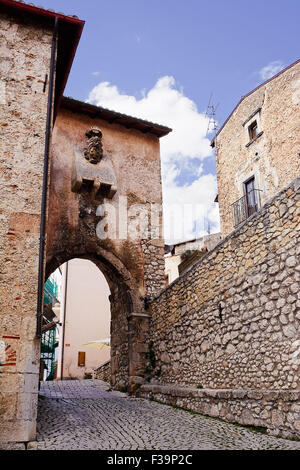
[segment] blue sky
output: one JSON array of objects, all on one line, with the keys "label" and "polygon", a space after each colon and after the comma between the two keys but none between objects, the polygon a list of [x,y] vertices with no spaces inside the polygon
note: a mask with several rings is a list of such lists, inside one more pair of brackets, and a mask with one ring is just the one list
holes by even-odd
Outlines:
[{"label": "blue sky", "polygon": [[[162,153],[165,205],[175,201],[196,202],[203,205],[201,218],[210,218],[213,230],[218,230],[218,219],[217,208],[212,203],[216,190],[214,158],[205,136],[207,124],[204,114],[212,91],[214,104],[219,104],[216,117],[221,125],[241,97],[278,71],[299,58],[299,34],[300,0],[216,0],[212,1],[192,0],[138,0],[112,0],[105,2],[94,0],[43,0],[43,6],[69,14],[75,14],[86,22],[65,94],[81,100],[87,100],[114,109],[169,125],[174,129],[174,135],[162,145]],[[180,238],[188,238],[193,234],[188,226]]]}]

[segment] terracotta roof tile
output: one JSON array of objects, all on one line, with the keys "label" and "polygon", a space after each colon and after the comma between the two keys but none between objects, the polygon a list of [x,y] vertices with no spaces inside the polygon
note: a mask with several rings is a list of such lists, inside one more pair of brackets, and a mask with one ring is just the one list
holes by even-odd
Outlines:
[{"label": "terracotta roof tile", "polygon": [[0,3],[6,3],[11,5],[12,7],[15,3],[15,7],[18,8],[18,4],[19,4],[21,9],[22,5],[26,8],[26,6],[31,7],[35,10],[37,14],[40,9],[40,11],[45,13],[49,12],[51,14],[66,18],[76,19],[80,21],[77,15],[68,15],[62,12],[56,12],[56,11],[52,9],[48,9],[42,6],[38,6],[30,2],[26,2],[22,0],[7,0],[9,1],[4,0],[0,0]]},{"label": "terracotta roof tile", "polygon": [[173,130],[165,126],[148,121],[121,113],[105,108],[88,103],[76,100],[73,98],[64,96],[61,103],[62,107],[76,111],[96,116],[111,123],[119,124],[129,128],[134,128],[144,133],[152,133],[159,137],[165,136]]}]

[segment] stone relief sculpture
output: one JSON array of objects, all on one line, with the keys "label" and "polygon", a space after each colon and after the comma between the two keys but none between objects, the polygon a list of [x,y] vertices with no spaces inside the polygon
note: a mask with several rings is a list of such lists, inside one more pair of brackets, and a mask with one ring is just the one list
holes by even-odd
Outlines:
[{"label": "stone relief sculpture", "polygon": [[84,150],[77,148],[74,150],[74,154],[72,178],[72,192],[80,193],[84,190],[90,193],[92,198],[105,198],[112,199],[117,191],[117,185],[116,178],[112,162],[109,156],[103,151],[102,136],[102,131],[97,127],[92,127],[85,132],[86,140],[86,144]]},{"label": "stone relief sculpture", "polygon": [[87,142],[87,146],[84,153],[86,160],[87,160],[92,164],[96,164],[100,162],[103,156],[102,135],[102,133],[100,129],[96,127],[92,127],[86,132]]}]

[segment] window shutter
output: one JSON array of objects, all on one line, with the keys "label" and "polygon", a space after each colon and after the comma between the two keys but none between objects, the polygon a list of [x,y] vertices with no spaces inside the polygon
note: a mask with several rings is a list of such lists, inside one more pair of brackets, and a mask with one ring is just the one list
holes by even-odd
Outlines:
[{"label": "window shutter", "polygon": [[84,367],[85,365],[85,359],[86,353],[84,352],[78,352],[78,366],[80,367]]}]

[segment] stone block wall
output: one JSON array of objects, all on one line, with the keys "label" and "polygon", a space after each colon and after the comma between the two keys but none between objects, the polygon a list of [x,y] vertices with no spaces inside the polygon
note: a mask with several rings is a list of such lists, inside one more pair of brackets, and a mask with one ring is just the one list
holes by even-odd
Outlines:
[{"label": "stone block wall", "polygon": [[300,431],[300,409],[299,405],[300,397],[300,391],[268,391],[264,392],[249,390],[232,390],[228,389],[222,390],[199,389],[188,387],[147,384],[141,386],[139,396],[150,399],[169,404],[210,416],[223,419],[229,422],[237,423],[247,426],[252,426],[264,428],[272,435],[279,435],[283,437],[295,438],[299,437]]},{"label": "stone block wall", "polygon": [[110,383],[111,379],[111,361],[107,361],[98,368],[95,370],[96,379],[101,380],[105,382]]},{"label": "stone block wall", "polygon": [[155,297],[165,286],[165,269],[164,248],[164,244],[163,239],[158,239],[156,240],[142,240],[141,244],[144,260],[144,282],[146,295],[148,299]]},{"label": "stone block wall", "polygon": [[1,89],[0,112],[0,307],[0,440],[29,441],[35,436],[35,423],[38,387],[39,357],[39,343],[35,340],[40,221],[45,127],[48,95],[48,87],[44,87],[45,78],[49,71],[52,35],[51,31],[34,24],[1,14],[0,21],[0,79]]},{"label": "stone block wall", "polygon": [[153,382],[200,387],[207,389],[248,389],[261,391],[274,390],[300,390],[300,294],[299,289],[300,267],[299,259],[300,251],[300,204],[299,200],[300,182],[299,177],[266,204],[259,212],[255,214],[161,293],[151,304],[151,333],[149,339],[149,368]]},{"label": "stone block wall", "polygon": [[114,389],[121,389],[128,386],[129,366],[129,343],[128,339],[129,331],[129,327],[127,317],[129,307],[128,302],[128,296],[122,285],[116,285],[111,288],[111,345],[111,372],[110,374],[111,384]]}]

